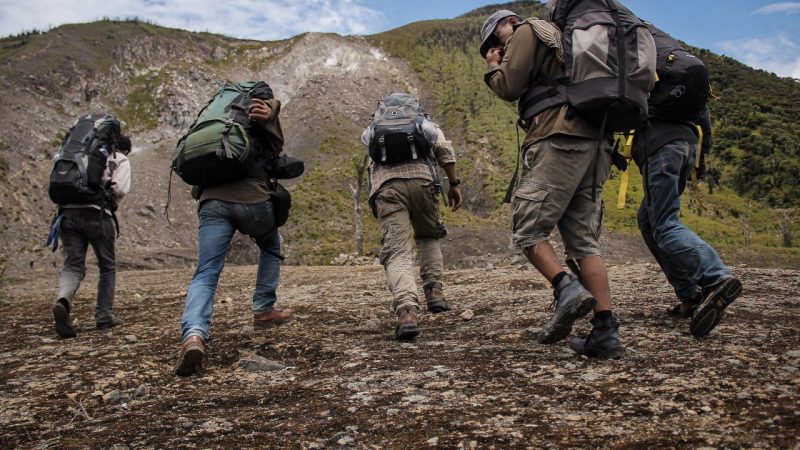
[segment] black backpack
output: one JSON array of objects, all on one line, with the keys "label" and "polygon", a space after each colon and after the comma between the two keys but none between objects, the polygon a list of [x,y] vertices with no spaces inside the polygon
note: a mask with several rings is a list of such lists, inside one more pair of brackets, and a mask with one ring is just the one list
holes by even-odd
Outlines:
[{"label": "black backpack", "polygon": [[579,115],[609,131],[628,131],[636,128],[646,122],[648,114],[647,103],[648,93],[655,83],[656,51],[653,39],[642,21],[616,0],[557,0],[550,20],[562,31],[562,45],[564,56],[564,71],[561,77],[554,80],[546,79],[538,80],[520,100],[518,105],[521,120],[528,121],[543,111],[558,105],[569,104]]},{"label": "black backpack", "polygon": [[657,63],[658,81],[650,94],[649,103],[649,117],[670,121],[684,121],[695,122],[704,110],[710,95],[710,83],[708,70],[703,62],[694,55],[690,53],[675,39],[649,22],[645,22],[655,41],[658,56]]},{"label": "black backpack", "polygon": [[54,167],[51,172],[48,191],[51,200],[58,205],[81,204],[93,204],[105,207],[110,201],[107,190],[102,181],[108,156],[116,151],[121,140],[120,123],[114,116],[101,113],[80,117],[66,135],[55,159]]},{"label": "black backpack", "polygon": [[369,126],[372,130],[372,136],[368,144],[369,155],[374,162],[380,164],[389,164],[406,161],[428,158],[431,154],[432,148],[423,131],[423,124],[427,117],[416,98],[406,93],[394,93],[381,100]]}]

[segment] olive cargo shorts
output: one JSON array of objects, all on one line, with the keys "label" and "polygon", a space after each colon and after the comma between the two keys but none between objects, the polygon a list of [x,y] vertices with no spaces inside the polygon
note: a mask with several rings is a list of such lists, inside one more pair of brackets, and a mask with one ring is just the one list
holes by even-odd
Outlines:
[{"label": "olive cargo shorts", "polygon": [[[597,140],[563,135],[555,135],[537,142],[527,148],[523,158],[523,169],[519,184],[515,190],[512,202],[513,243],[523,251],[548,239],[553,229],[557,226],[561,234],[567,259],[581,259],[602,254],[598,241],[601,233],[603,218],[602,188],[610,174],[611,155],[609,146],[603,141],[603,150],[597,154]],[[597,160],[596,193],[596,202],[592,196],[595,155]]]},{"label": "olive cargo shorts", "polygon": [[443,263],[439,239],[445,237],[447,232],[440,219],[438,199],[432,182],[422,179],[392,179],[382,185],[375,195],[373,202],[373,214],[378,218],[382,232],[380,260],[386,271],[388,286],[393,295],[393,310],[407,306],[419,307],[412,257],[411,230],[413,230],[419,256],[420,274],[424,285],[442,280]]}]

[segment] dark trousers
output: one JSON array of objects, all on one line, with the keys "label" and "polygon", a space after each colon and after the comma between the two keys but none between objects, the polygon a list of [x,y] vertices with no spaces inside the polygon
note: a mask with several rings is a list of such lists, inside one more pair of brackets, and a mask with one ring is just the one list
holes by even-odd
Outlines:
[{"label": "dark trousers", "polygon": [[113,220],[109,215],[92,208],[64,209],[60,229],[64,261],[59,283],[58,300],[65,300],[71,309],[74,297],[85,275],[85,262],[88,246],[91,245],[97,259],[99,270],[95,316],[96,323],[106,323],[111,321],[115,290],[116,265],[115,258],[115,228]]}]

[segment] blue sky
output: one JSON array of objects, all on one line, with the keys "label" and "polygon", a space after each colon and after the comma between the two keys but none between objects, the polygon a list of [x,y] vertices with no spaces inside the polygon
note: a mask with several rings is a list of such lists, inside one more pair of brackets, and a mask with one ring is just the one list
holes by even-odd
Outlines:
[{"label": "blue sky", "polygon": [[[0,5],[0,35],[4,36],[32,29],[46,29],[65,23],[84,22],[103,17],[140,17],[163,25],[196,31],[207,31],[247,38],[267,40],[285,38],[307,31],[328,31],[343,34],[371,34],[420,20],[455,17],[478,7],[499,2],[470,0],[235,0],[42,0],[1,0]],[[785,76],[800,78],[800,1],[732,0],[624,0],[625,4],[637,14],[690,44],[733,57],[749,65]]]}]

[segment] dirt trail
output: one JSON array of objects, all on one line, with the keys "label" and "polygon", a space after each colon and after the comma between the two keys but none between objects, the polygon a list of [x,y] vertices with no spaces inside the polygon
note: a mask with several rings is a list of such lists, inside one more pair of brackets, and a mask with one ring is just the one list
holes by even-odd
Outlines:
[{"label": "dirt trail", "polygon": [[[727,319],[707,338],[698,342],[688,334],[688,323],[665,318],[664,311],[674,299],[658,268],[647,263],[609,267],[628,358],[614,362],[593,361],[573,355],[564,342],[549,346],[538,345],[531,335],[550,315],[551,290],[532,269],[515,267],[447,271],[445,292],[457,310],[436,316],[423,315],[421,336],[413,343],[394,342],[382,267],[284,267],[278,306],[297,308],[296,320],[271,331],[252,330],[249,306],[255,267],[226,267],[218,293],[209,351],[203,375],[181,380],[172,374],[178,342],[178,323],[191,270],[130,271],[119,274],[116,312],[127,324],[109,333],[93,331],[92,298],[96,277],[88,277],[74,313],[80,334],[76,340],[60,341],[52,330],[50,310],[56,279],[42,278],[5,288],[0,305],[0,448],[278,448],[418,448],[428,446],[479,448],[564,447],[765,447],[798,448],[800,444],[800,340],[798,335],[800,271],[736,268],[745,286],[744,296],[731,307]],[[250,372],[238,362],[258,354],[272,361],[271,370]],[[581,320],[576,333],[588,333],[589,323]]]}]

